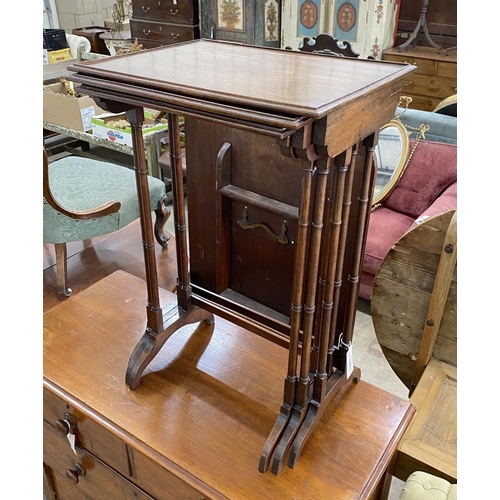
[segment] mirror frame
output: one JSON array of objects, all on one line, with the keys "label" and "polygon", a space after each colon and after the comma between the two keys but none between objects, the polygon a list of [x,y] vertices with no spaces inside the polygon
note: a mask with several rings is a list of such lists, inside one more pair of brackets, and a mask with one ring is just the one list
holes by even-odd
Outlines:
[{"label": "mirror frame", "polygon": [[[372,210],[380,205],[392,192],[398,183],[406,167],[409,153],[409,145],[410,145],[408,132],[404,125],[398,120],[392,120],[380,129],[380,132],[389,127],[395,127],[400,131],[402,140],[402,152],[401,157],[395,169],[391,178],[385,187],[381,189],[381,191],[375,195],[372,200]],[[374,155],[374,161],[378,171],[377,155]],[[377,148],[380,144],[380,140],[377,145]]]}]

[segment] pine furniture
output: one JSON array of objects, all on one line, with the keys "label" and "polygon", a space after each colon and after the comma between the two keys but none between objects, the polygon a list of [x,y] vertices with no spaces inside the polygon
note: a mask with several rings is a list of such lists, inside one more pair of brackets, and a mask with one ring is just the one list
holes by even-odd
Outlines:
[{"label": "pine furniture", "polygon": [[[216,328],[204,324],[187,326],[171,337],[171,349],[164,349],[147,368],[140,387],[133,392],[125,383],[126,361],[145,325],[143,309],[147,296],[147,283],[123,271],[117,271],[53,308],[44,315],[43,440],[45,495],[48,500],[112,499],[125,498],[168,500],[200,499],[333,499],[377,499],[386,485],[386,471],[415,409],[406,401],[362,381],[350,390],[347,386],[327,410],[304,450],[301,460],[295,469],[285,468],[279,476],[260,473],[257,468],[260,452],[275,419],[276,407],[280,404],[287,351],[221,318],[216,318]],[[175,294],[160,288],[161,304],[165,307],[176,301]]]},{"label": "pine furniture", "polygon": [[416,66],[416,71],[403,81],[403,94],[412,98],[411,108],[432,112],[442,100],[457,93],[457,55],[456,50],[445,56],[444,48],[440,55],[434,47],[410,46],[401,52],[397,47],[384,51],[382,56],[383,60],[408,63]]},{"label": "pine furniture", "polygon": [[[176,303],[167,309],[160,304],[152,233],[143,233],[148,289],[145,331],[130,354],[125,380],[131,390],[138,390],[143,372],[180,328],[197,322],[213,323],[215,314],[289,350],[282,405],[258,461],[259,471],[279,474],[286,462],[293,469],[334,396],[360,379],[360,370],[352,364],[351,344],[357,302],[361,261],[369,218],[375,169],[373,155],[380,127],[389,121],[397,107],[403,77],[415,69],[409,65],[340,58],[209,40],[197,40],[147,51],[73,65],[71,79],[81,84],[80,91],[89,94],[111,112],[125,111],[132,127],[140,196],[147,197],[146,168],[141,128],[144,106],[168,112],[178,276]],[[189,259],[178,115],[185,117],[189,226]],[[141,212],[143,228],[151,227],[151,212]]]}]

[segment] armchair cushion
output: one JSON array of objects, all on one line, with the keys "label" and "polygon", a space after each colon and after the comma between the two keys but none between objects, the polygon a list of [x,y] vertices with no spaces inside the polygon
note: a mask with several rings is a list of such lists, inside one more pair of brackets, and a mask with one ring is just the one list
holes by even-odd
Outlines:
[{"label": "armchair cushion", "polygon": [[408,478],[404,486],[401,494],[398,500],[457,500],[457,485],[453,484],[442,478],[420,471],[418,471],[411,474]]},{"label": "armchair cushion", "polygon": [[[107,216],[88,220],[76,220],[61,214],[52,208],[44,198],[43,203],[43,241],[47,243],[61,243],[92,238],[118,230],[139,217],[140,213],[134,171],[125,167],[109,163],[76,156],[69,156],[53,162],[49,164],[49,185],[54,198],[64,207],[70,211],[87,210],[115,200],[121,202],[121,208],[118,212]],[[167,193],[164,181],[148,176],[151,210],[155,210],[160,207],[160,203]],[[62,217],[65,223],[60,223]]]},{"label": "armchair cushion", "polygon": [[392,247],[411,226],[414,222],[414,219],[405,215],[395,212],[384,207],[379,207],[371,213],[365,250],[365,256],[363,266],[364,271],[375,275],[383,260]]},{"label": "armchair cushion", "polygon": [[[457,181],[457,146],[452,144],[438,143],[427,141],[420,141],[407,167],[396,188],[382,204],[386,208],[416,219],[437,199],[444,190]],[[410,152],[413,148],[414,142],[410,140]]]}]

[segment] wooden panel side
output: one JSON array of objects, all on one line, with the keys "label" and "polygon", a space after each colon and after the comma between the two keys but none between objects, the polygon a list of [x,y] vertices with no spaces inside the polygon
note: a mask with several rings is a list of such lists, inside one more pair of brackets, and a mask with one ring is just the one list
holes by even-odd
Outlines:
[{"label": "wooden panel side", "polygon": [[417,408],[417,413],[399,446],[399,450],[396,469],[396,476],[403,480],[412,472],[416,470],[431,470],[440,477],[456,482],[457,474],[457,371],[455,367],[432,358],[409,401]]},{"label": "wooden panel side", "polygon": [[356,144],[378,130],[392,119],[398,103],[402,85],[402,78],[390,83],[347,103],[343,106],[333,110],[328,116],[314,122],[313,129],[313,143],[318,146],[323,146],[327,147],[329,157],[333,157],[345,151],[347,147]]},{"label": "wooden panel side", "polygon": [[[451,219],[455,211],[450,211],[427,220],[414,228],[398,241],[385,258],[375,277],[371,305],[372,318],[377,338],[386,357],[399,378],[409,387],[416,364],[429,305],[444,239]],[[444,309],[439,332],[433,353],[434,357],[452,365],[457,364],[457,272],[455,268]]]}]

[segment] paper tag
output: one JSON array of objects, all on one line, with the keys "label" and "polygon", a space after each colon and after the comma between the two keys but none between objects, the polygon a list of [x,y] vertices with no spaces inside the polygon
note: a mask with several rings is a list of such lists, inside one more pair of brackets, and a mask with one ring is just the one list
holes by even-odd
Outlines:
[{"label": "paper tag", "polygon": [[95,116],[95,110],[94,106],[90,106],[90,107],[83,108],[79,111],[81,111],[81,115],[82,123],[84,131],[87,131],[92,129],[91,117]]},{"label": "paper tag", "polygon": [[74,453],[77,454],[75,447],[75,440],[76,442],[75,434],[74,434],[70,432],[67,435],[68,440],[70,444],[70,446]]},{"label": "paper tag", "polygon": [[353,366],[354,368],[353,361],[352,344],[351,344],[348,349],[346,355],[346,374],[347,378],[349,378],[353,371]]}]

